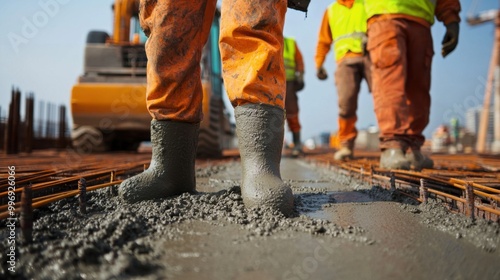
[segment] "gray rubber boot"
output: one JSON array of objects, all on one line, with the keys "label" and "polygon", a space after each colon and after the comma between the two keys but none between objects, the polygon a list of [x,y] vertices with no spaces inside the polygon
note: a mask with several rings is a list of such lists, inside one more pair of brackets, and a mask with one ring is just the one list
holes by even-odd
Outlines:
[{"label": "gray rubber boot", "polygon": [[292,133],[293,139],[294,147],[292,151],[292,157],[298,157],[302,152],[302,147],[301,140],[300,131],[298,132],[294,132]]},{"label": "gray rubber boot", "polygon": [[426,155],[422,154],[420,150],[413,150],[412,148],[411,152],[407,153],[406,156],[407,160],[409,160],[411,164],[411,167],[416,170],[419,171],[425,168],[430,169],[434,167],[434,163],[432,159]]},{"label": "gray rubber boot", "polygon": [[383,151],[380,157],[380,166],[381,168],[390,169],[400,169],[409,170],[411,165],[410,161],[406,158],[404,153],[402,149],[398,148],[388,148]]},{"label": "gray rubber boot", "polygon": [[291,188],[282,181],[280,174],[280,164],[284,133],[284,121],[285,117],[284,110],[274,106],[254,104],[246,104],[235,108],[236,131],[238,138],[242,167],[242,181],[241,188],[242,196],[245,206],[249,208],[255,207],[276,209],[287,216],[293,215],[294,203],[294,199]]},{"label": "gray rubber boot", "polygon": [[131,203],[140,201],[167,197],[181,194],[187,192],[195,192],[196,183],[195,178],[195,163],[199,124],[170,121],[162,121],[152,120],[151,127],[152,158],[149,168],[142,173],[132,177],[122,182],[119,188],[119,196],[125,201]]}]

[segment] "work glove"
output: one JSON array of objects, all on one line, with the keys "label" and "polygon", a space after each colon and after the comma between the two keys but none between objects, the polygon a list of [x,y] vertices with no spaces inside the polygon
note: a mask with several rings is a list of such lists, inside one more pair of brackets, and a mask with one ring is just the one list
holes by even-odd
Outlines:
[{"label": "work glove", "polygon": [[295,83],[295,87],[296,91],[301,91],[304,87],[305,85],[304,80],[303,73],[298,73],[296,76]]},{"label": "work glove", "polygon": [[458,43],[459,33],[459,23],[457,22],[453,22],[446,25],[446,32],[442,42],[442,50],[441,52],[443,57],[445,57],[453,51],[456,47]]},{"label": "work glove", "polygon": [[328,76],[326,70],[321,66],[317,71],[317,75],[318,79],[322,80],[326,80]]}]

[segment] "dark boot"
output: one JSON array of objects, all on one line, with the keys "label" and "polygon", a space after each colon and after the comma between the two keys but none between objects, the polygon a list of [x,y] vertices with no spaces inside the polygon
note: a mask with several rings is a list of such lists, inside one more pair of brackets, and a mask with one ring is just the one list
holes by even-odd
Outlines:
[{"label": "dark boot", "polygon": [[416,170],[419,171],[425,168],[430,169],[434,167],[434,163],[432,159],[425,155],[421,153],[422,152],[418,149],[411,149],[411,152],[408,152],[406,155],[407,160],[409,160],[411,164],[411,167]]},{"label": "dark boot", "polygon": [[241,187],[242,197],[246,207],[252,208],[253,207],[270,208],[278,210],[285,215],[288,216],[293,213],[294,203],[294,198],[290,187],[283,182],[280,175],[280,164],[284,133],[284,121],[285,117],[284,110],[274,106],[253,104],[248,104],[235,107],[236,133],[237,133],[242,165],[242,182]]},{"label": "dark boot", "polygon": [[388,148],[383,151],[380,157],[380,166],[381,168],[390,169],[400,169],[409,170],[411,165],[409,160],[406,158],[404,153],[402,149],[400,148]]},{"label": "dark boot", "polygon": [[130,203],[157,198],[163,198],[181,194],[185,192],[195,193],[196,184],[194,168],[199,124],[170,121],[162,121],[152,120],[151,129],[152,159],[149,168],[142,173],[128,179],[122,182],[119,188],[119,195],[125,201]]},{"label": "dark boot", "polygon": [[300,131],[298,132],[293,132],[292,137],[293,135],[293,139],[294,147],[292,151],[292,157],[298,157],[302,152],[302,147],[301,140]]}]

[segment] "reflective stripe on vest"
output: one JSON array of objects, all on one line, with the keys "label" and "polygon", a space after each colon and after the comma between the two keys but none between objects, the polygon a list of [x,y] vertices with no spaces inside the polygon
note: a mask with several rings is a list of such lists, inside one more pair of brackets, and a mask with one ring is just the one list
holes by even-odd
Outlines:
[{"label": "reflective stripe on vest", "polygon": [[349,8],[336,2],[332,3],[328,8],[328,16],[330,28],[332,33],[332,37],[334,41],[335,58],[337,61],[344,57],[347,52],[363,53],[363,45],[366,40],[367,20],[363,0],[355,0],[352,7]]},{"label": "reflective stripe on vest", "polygon": [[284,61],[286,73],[286,79],[287,81],[291,81],[295,80],[296,66],[295,57],[296,51],[295,44],[295,40],[291,38],[284,38]]},{"label": "reflective stripe on vest", "polygon": [[436,4],[437,0],[365,0],[365,5],[366,11],[368,18],[378,14],[403,14],[413,16],[424,19],[432,25],[434,23],[435,9]]}]

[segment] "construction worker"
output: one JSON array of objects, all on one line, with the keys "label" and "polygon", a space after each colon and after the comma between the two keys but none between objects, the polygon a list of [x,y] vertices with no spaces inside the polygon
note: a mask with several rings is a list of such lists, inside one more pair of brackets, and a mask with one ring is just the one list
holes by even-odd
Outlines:
[{"label": "construction worker", "polygon": [[422,154],[421,149],[425,139],[422,133],[429,121],[430,107],[430,97],[431,65],[434,52],[430,27],[434,22],[434,16],[446,26],[446,32],[442,41],[442,56],[445,57],[454,50],[458,42],[460,17],[459,13],[461,9],[459,0],[365,0],[365,6],[368,19],[368,39],[367,48],[372,62],[373,94],[375,111],[380,131],[381,148],[380,167],[391,169],[411,169],[433,168],[433,161],[428,157]]},{"label": "construction worker", "polygon": [[327,54],[330,50],[332,43],[334,44],[334,50],[337,67],[335,74],[335,83],[337,88],[339,113],[338,114],[338,136],[340,144],[340,148],[334,155],[334,160],[345,160],[353,158],[354,143],[357,136],[357,130],[355,125],[357,120],[356,113],[359,93],[362,80],[365,79],[370,89],[371,84],[370,63],[368,56],[364,52],[366,40],[366,15],[362,0],[338,0],[329,5],[324,14],[319,33],[316,53],[315,58],[317,73],[317,77],[321,80],[327,79],[327,73],[323,65]]},{"label": "construction worker", "polygon": [[[195,159],[199,124],[202,118],[202,91],[200,75],[200,64],[202,49],[208,37],[216,6],[216,0],[177,1],[173,0],[140,1],[140,23],[147,36],[146,53],[148,58],[147,73],[147,107],[153,119],[151,125],[152,160],[149,169],[121,183],[119,194],[124,201],[131,202],[166,197],[188,192],[195,193]],[[236,128],[242,164],[242,177],[241,190],[243,201],[247,207],[273,208],[286,215],[292,214],[294,204],[292,190],[280,177],[280,163],[284,132],[284,105],[286,84],[283,57],[283,29],[287,4],[286,0],[273,1],[263,0],[248,1],[242,0],[223,0],[221,8],[221,23],[219,43],[221,54],[224,82],[230,100],[235,109]]]},{"label": "construction worker", "polygon": [[293,141],[294,146],[292,150],[292,156],[295,157],[299,156],[302,151],[302,146],[300,133],[301,127],[299,120],[299,112],[297,92],[303,89],[305,85],[304,82],[304,64],[302,55],[295,40],[292,38],[285,37],[284,42],[284,59],[286,74],[286,93],[285,104],[286,118],[289,128],[292,133]]}]

